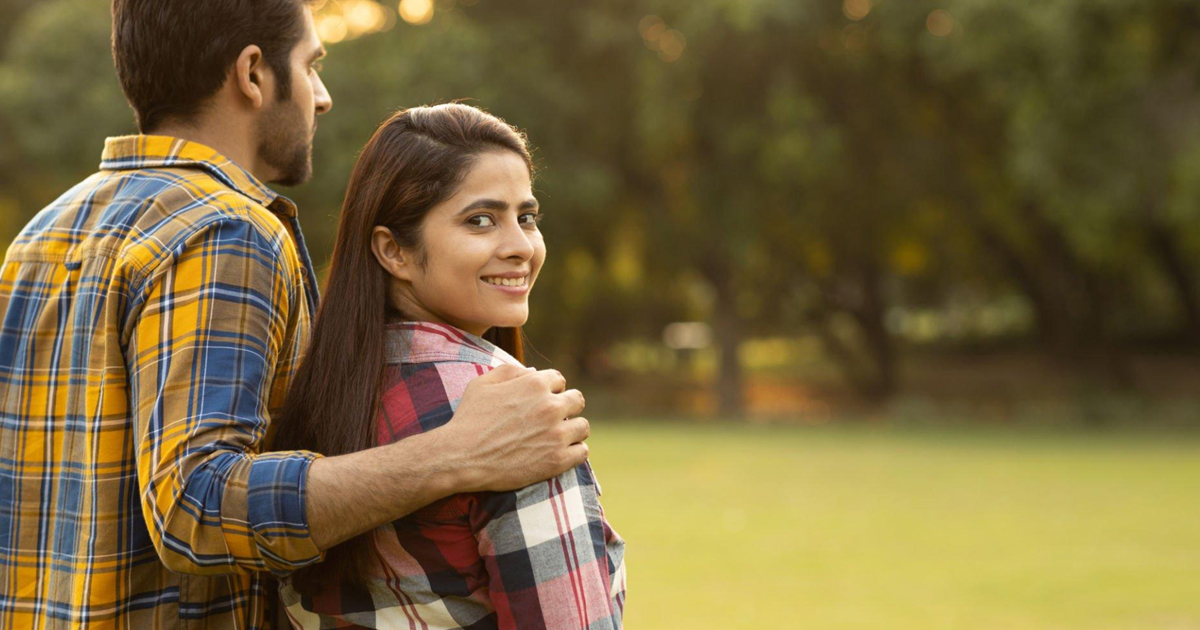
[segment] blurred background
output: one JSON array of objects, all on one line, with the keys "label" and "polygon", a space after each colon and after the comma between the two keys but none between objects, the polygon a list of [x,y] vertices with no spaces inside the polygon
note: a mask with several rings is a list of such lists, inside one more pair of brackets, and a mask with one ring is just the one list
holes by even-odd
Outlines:
[{"label": "blurred background", "polygon": [[[593,453],[610,519],[629,542],[629,627],[1002,628],[1200,628],[1200,147],[1200,6],[1192,0],[626,0],[559,2],[521,0],[327,0],[317,3],[317,25],[330,53],[322,75],[335,101],[316,138],[314,181],[284,193],[296,200],[317,267],[328,261],[342,196],[355,156],[379,122],[400,107],[465,99],[526,130],[535,148],[549,259],[537,285],[528,331],[536,365],[559,369],[588,396]],[[0,0],[0,248],[42,207],[96,168],[105,137],[134,131],[109,56],[109,4],[100,0]]]}]

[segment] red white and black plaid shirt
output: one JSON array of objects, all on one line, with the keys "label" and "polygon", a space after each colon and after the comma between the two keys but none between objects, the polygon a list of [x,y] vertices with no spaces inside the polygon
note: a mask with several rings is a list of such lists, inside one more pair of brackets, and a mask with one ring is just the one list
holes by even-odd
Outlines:
[{"label": "red white and black plaid shirt", "polygon": [[[280,592],[292,622],[303,629],[353,627],[443,629],[519,628],[523,630],[575,628],[594,630],[621,628],[625,593],[624,542],[605,520],[599,501],[600,489],[587,462],[555,478],[513,492],[459,494],[437,502],[373,532],[374,563],[365,569],[368,579],[364,586],[341,585],[309,597],[297,593],[285,579]],[[441,426],[450,420],[470,380],[504,363],[519,364],[511,356],[485,340],[447,325],[405,322],[388,330],[388,365],[378,426],[378,444],[391,443]]]}]

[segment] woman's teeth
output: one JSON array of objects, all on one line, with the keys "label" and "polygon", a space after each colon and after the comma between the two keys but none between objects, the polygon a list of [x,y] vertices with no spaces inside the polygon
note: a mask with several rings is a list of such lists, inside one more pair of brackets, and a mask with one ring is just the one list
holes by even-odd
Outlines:
[{"label": "woman's teeth", "polygon": [[490,284],[502,286],[518,287],[525,286],[527,281],[528,276],[524,276],[517,278],[485,277],[483,280]]}]

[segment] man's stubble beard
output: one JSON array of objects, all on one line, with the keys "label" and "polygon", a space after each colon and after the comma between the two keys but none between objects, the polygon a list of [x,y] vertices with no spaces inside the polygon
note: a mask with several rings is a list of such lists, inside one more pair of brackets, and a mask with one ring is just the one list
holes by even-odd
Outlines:
[{"label": "man's stubble beard", "polygon": [[296,186],[309,180],[312,174],[312,130],[306,123],[305,116],[293,98],[285,101],[278,101],[265,115],[261,126],[258,147],[259,158],[266,164],[276,170],[276,175],[269,181],[284,186]]}]

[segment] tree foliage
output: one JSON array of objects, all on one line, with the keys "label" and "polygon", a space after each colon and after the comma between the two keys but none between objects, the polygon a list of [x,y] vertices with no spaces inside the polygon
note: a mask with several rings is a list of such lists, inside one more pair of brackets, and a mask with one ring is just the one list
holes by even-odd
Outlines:
[{"label": "tree foliage", "polygon": [[[721,358],[717,386],[725,412],[739,409],[743,366],[737,350],[748,336],[814,334],[860,393],[880,399],[896,391],[908,342],[906,313],[1018,301],[1032,313],[1029,329],[984,330],[978,335],[1031,334],[1053,356],[1112,381],[1128,380],[1125,348],[1148,338],[1200,342],[1200,289],[1194,274],[1200,242],[1200,9],[1185,0],[1049,0],[1032,4],[991,0],[855,0],[803,3],[786,0],[621,0],[567,3],[442,0],[431,21],[332,44],[325,77],[336,106],[321,122],[314,182],[294,191],[318,261],[327,256],[348,171],[375,124],[399,107],[466,98],[526,129],[535,145],[550,254],[530,328],[539,350],[596,376],[603,375],[605,351],[622,339],[656,340],[663,324],[684,318],[711,321]],[[0,184],[10,232],[64,187],[93,168],[104,136],[129,131],[131,119],[112,75],[104,6],[87,0],[3,1],[0,8],[15,18],[0,34]]]}]

